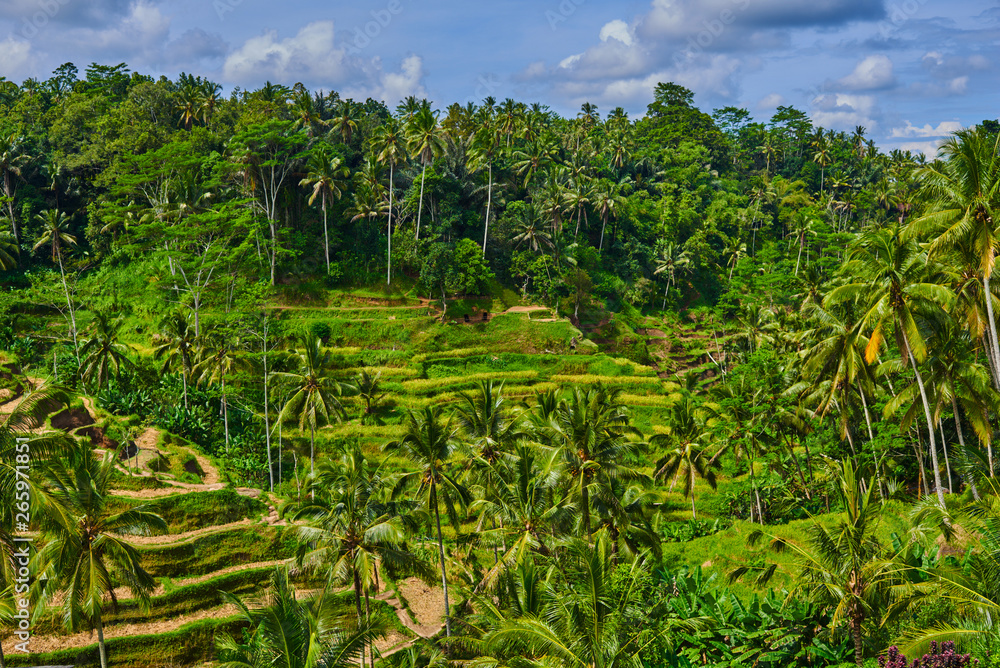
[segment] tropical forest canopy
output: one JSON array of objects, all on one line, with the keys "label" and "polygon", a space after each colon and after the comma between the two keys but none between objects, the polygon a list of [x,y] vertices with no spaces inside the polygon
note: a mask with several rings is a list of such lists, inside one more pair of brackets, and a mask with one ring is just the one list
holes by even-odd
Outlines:
[{"label": "tropical forest canopy", "polygon": [[[992,440],[1000,413],[1000,358],[993,273],[1000,232],[1000,126],[991,120],[953,135],[936,158],[878,149],[861,126],[850,133],[823,129],[793,106],[756,120],[744,109],[699,110],[687,88],[662,82],[642,119],[585,104],[573,119],[512,99],[446,106],[409,97],[397,106],[273,83],[223,96],[221,86],[194,74],[156,80],[126,67],[65,64],[46,81],[0,82],[0,392],[0,554],[0,663],[11,660],[19,606],[15,535],[36,535],[29,592],[42,659],[52,663],[261,666],[432,665],[626,667],[715,665],[820,666],[880,661],[887,666],[953,666],[1000,661],[1000,489]],[[414,578],[442,601],[434,619],[419,619]],[[115,629],[195,614],[165,634]],[[29,440],[33,477],[18,483],[19,436]],[[32,526],[20,525],[16,509],[30,486]],[[96,645],[70,633],[96,628]]]}]

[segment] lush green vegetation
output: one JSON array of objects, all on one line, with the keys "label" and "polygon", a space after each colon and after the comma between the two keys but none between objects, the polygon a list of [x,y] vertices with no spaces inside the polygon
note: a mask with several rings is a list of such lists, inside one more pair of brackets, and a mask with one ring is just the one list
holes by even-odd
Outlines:
[{"label": "lush green vegetation", "polygon": [[[0,665],[27,665],[13,650],[20,598],[30,602],[42,652],[29,662],[114,665],[341,666],[371,664],[509,666],[828,666],[872,662],[896,643],[913,656],[944,640],[994,666],[1000,646],[1000,498],[992,440],[1000,407],[1000,361],[993,281],[1000,185],[997,123],[956,133],[934,162],[904,152],[881,153],[859,127],[851,134],[815,128],[804,113],[784,106],[765,123],[733,107],[702,113],[684,87],[662,83],[642,120],[584,105],[576,119],[511,100],[435,110],[430,102],[408,98],[397,109],[273,84],[223,98],[216,84],[195,76],[155,80],[120,66],[62,66],[48,82],[0,83],[0,242],[0,554]],[[35,541],[27,579],[19,576],[18,542],[30,530]]]}]

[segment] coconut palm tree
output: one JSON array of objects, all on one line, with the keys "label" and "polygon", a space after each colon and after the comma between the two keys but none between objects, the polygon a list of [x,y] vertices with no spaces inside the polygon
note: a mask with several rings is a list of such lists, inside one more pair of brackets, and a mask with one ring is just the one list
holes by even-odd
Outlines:
[{"label": "coconut palm tree", "polygon": [[899,226],[866,230],[850,252],[843,271],[851,282],[833,289],[824,301],[824,306],[854,299],[863,299],[867,309],[861,320],[872,330],[866,350],[866,360],[870,363],[875,360],[890,328],[894,333],[904,367],[911,366],[915,376],[928,428],[932,462],[939,504],[943,507],[944,501],[937,456],[937,449],[930,403],[918,364],[926,359],[927,349],[923,334],[917,323],[918,317],[932,317],[954,301],[954,296],[948,288],[928,278],[927,256],[914,241],[905,239]]},{"label": "coconut palm tree", "polygon": [[121,368],[133,364],[129,357],[131,347],[120,342],[119,334],[124,322],[121,316],[115,317],[103,312],[96,312],[92,326],[94,333],[92,338],[85,340],[80,350],[81,362],[81,378],[86,383],[96,382],[97,391],[103,390],[112,369],[116,376],[120,376]]},{"label": "coconut palm tree", "polygon": [[19,254],[19,248],[12,235],[5,232],[0,234],[0,271],[5,271],[16,268],[18,263],[17,257]]},{"label": "coconut palm tree", "polygon": [[84,626],[97,630],[101,667],[108,665],[102,618],[106,598],[117,606],[115,586],[124,586],[148,611],[151,591],[157,586],[154,578],[143,568],[139,551],[125,539],[126,535],[143,536],[168,529],[166,523],[144,505],[132,507],[119,513],[113,512],[109,492],[116,462],[110,452],[99,460],[87,444],[68,449],[65,456],[49,461],[43,471],[45,521],[43,525],[44,544],[37,554],[38,589],[41,601],[48,604],[58,592],[62,594],[58,604],[65,627],[73,632]]},{"label": "coconut palm tree", "polygon": [[5,203],[7,216],[16,245],[20,245],[21,237],[15,214],[15,195],[17,188],[16,179],[21,177],[23,165],[28,161],[28,156],[25,152],[23,139],[15,132],[0,134],[0,175],[3,181],[3,194],[6,199]]},{"label": "coconut palm tree", "polygon": [[321,206],[323,213],[324,237],[324,248],[328,274],[330,269],[328,222],[327,221],[327,202],[340,199],[347,188],[350,170],[344,165],[340,157],[333,155],[332,149],[326,145],[320,145],[311,154],[307,163],[307,175],[300,181],[300,185],[311,187],[312,192],[308,202],[311,206],[319,196],[321,200]]},{"label": "coconut palm tree", "polygon": [[665,433],[652,436],[649,441],[650,445],[657,448],[665,446],[670,449],[655,464],[654,478],[662,481],[671,480],[671,490],[678,481],[682,482],[681,493],[691,500],[692,519],[697,519],[694,490],[696,481],[700,478],[710,485],[714,491],[717,487],[716,475],[713,469],[718,467],[717,450],[713,445],[714,434],[707,424],[706,417],[690,395],[685,394],[670,407],[668,423]]},{"label": "coconut palm tree", "polygon": [[384,451],[397,452],[404,457],[414,466],[414,470],[399,477],[393,492],[394,499],[411,487],[416,486],[416,495],[435,518],[445,610],[446,635],[451,637],[451,621],[446,563],[441,525],[440,508],[443,502],[453,526],[459,528],[457,506],[466,506],[471,499],[468,489],[448,471],[449,464],[459,445],[452,421],[443,417],[440,407],[432,406],[418,412],[408,411],[404,425],[405,433],[402,439],[385,444]]},{"label": "coconut palm tree", "polygon": [[[629,636],[618,632],[626,612],[641,604],[637,588],[642,560],[636,560],[621,569],[613,559],[609,541],[601,534],[594,545],[580,541],[569,544],[566,568],[583,575],[573,587],[558,587],[552,580],[541,584],[541,612],[505,620],[496,628],[488,632],[483,639],[483,648],[490,657],[482,660],[484,665],[511,665],[516,663],[537,668],[554,665],[576,668],[638,668],[643,664],[639,655],[643,647],[635,635]],[[615,594],[612,584],[613,572],[616,580],[623,583],[623,588]]]},{"label": "coconut palm tree", "polygon": [[432,576],[433,570],[406,548],[407,530],[415,528],[404,507],[381,500],[386,487],[378,470],[370,470],[366,459],[360,450],[354,450],[334,462],[322,462],[311,484],[316,493],[312,501],[294,508],[290,519],[296,523],[296,532],[300,540],[296,559],[298,564],[327,570],[330,584],[348,584],[353,587],[357,617],[360,628],[371,623],[369,594],[377,590],[379,562],[395,577],[401,573],[417,573],[428,578]]},{"label": "coconut palm tree", "polygon": [[79,347],[77,337],[77,329],[74,310],[68,289],[62,257],[63,244],[77,246],[77,238],[69,232],[70,216],[55,209],[43,211],[36,215],[36,221],[41,225],[41,235],[33,247],[33,252],[46,245],[51,246],[52,260],[59,266],[71,324],[71,329],[76,355],[79,360]]},{"label": "coconut palm tree", "polygon": [[487,202],[484,226],[484,234],[482,248],[485,255],[488,235],[494,181],[493,176],[494,163],[499,156],[500,144],[497,128],[488,123],[474,134],[469,159],[469,169],[478,170],[484,167],[488,170]]},{"label": "coconut palm tree", "polygon": [[593,487],[608,487],[613,480],[638,480],[643,477],[624,462],[637,446],[637,441],[628,439],[629,435],[641,439],[641,435],[630,423],[628,409],[619,402],[620,390],[612,390],[599,385],[588,389],[574,387],[566,399],[560,401],[552,417],[550,438],[562,455],[565,473],[570,479],[581,515],[582,527],[589,541],[591,537],[590,497]]},{"label": "coconut palm tree", "polygon": [[433,162],[435,158],[444,153],[445,147],[443,132],[438,123],[438,114],[430,110],[429,106],[423,106],[408,120],[405,132],[408,151],[419,158],[422,165],[421,178],[421,185],[416,226],[415,238],[419,240],[425,178],[427,166]]},{"label": "coconut palm tree", "polygon": [[[494,565],[484,576],[478,588],[492,589],[504,573],[516,568],[533,554],[551,556],[555,547],[554,541],[567,534],[573,526],[575,508],[561,486],[558,453],[551,451],[547,454],[524,443],[518,443],[504,459],[494,462],[491,466],[492,479],[481,478],[476,488],[478,498],[470,506],[470,511],[479,516],[477,531],[481,540],[495,549],[502,546],[502,554],[496,555]],[[491,529],[484,528],[486,517],[491,517]]]},{"label": "coconut palm tree", "polygon": [[611,217],[617,217],[617,212],[624,203],[624,201],[619,194],[619,188],[614,184],[609,181],[603,180],[596,186],[593,196],[593,203],[596,210],[602,221],[602,225],[598,251],[603,250],[603,244],[606,228],[608,221]]},{"label": "coconut palm tree", "polygon": [[223,592],[223,597],[238,609],[240,617],[250,626],[249,632],[239,640],[225,633],[215,641],[219,653],[219,668],[357,668],[367,646],[386,633],[380,624],[364,624],[355,629],[344,629],[339,601],[333,593],[325,590],[314,598],[299,597],[283,571],[277,570],[272,575],[268,592],[262,600],[250,604],[231,594]]},{"label": "coconut palm tree", "polygon": [[[1000,159],[997,155],[997,138],[979,127],[959,131],[943,143],[939,151],[942,160],[917,171],[923,194],[931,199],[932,207],[926,215],[911,222],[908,230],[910,234],[932,239],[929,249],[930,258],[966,243],[973,251],[972,260],[983,284],[983,295],[992,295],[990,284],[1000,241]],[[1000,391],[1000,350],[992,299],[985,300],[995,387]]]},{"label": "coconut palm tree", "polygon": [[[47,459],[60,456],[71,441],[63,434],[38,434],[52,408],[67,404],[67,395],[62,388],[47,383],[35,388],[27,390],[15,407],[8,413],[0,414],[0,498],[5,501],[0,508],[0,626],[4,625],[14,611],[6,608],[14,600],[13,591],[18,568],[16,550],[15,533],[24,533],[17,528],[15,502],[18,496],[26,492],[40,498],[41,490],[38,476],[25,476],[23,467],[19,472],[18,465],[27,465],[38,471]],[[0,666],[4,666],[5,660],[0,647]]]},{"label": "coconut palm tree", "polygon": [[154,358],[158,359],[163,358],[164,362],[161,373],[165,373],[170,369],[179,365],[182,379],[183,396],[185,411],[188,407],[188,380],[192,372],[194,362],[200,342],[188,320],[181,312],[174,312],[167,315],[160,323],[160,333],[158,339],[154,339]]},{"label": "coconut palm tree", "polygon": [[666,274],[667,278],[662,310],[666,310],[666,301],[670,287],[676,283],[676,275],[679,270],[684,270],[690,267],[691,261],[689,253],[673,242],[668,242],[660,248],[660,251],[656,261],[656,268],[653,275]]},{"label": "coconut palm tree", "polygon": [[229,452],[230,438],[228,409],[229,401],[225,380],[239,370],[248,366],[248,362],[238,354],[240,343],[229,333],[222,331],[210,331],[204,338],[204,343],[198,352],[197,361],[190,370],[194,383],[219,384],[221,392],[221,407],[223,416],[226,451]]},{"label": "coconut palm tree", "polygon": [[281,410],[278,419],[281,423],[296,422],[300,430],[310,429],[310,473],[315,474],[315,432],[318,428],[343,419],[344,411],[340,398],[346,392],[354,388],[323,375],[329,363],[329,353],[323,352],[321,339],[311,333],[304,339],[302,348],[297,354],[299,367],[298,371],[272,373],[270,377],[292,394]]},{"label": "coconut palm tree", "polygon": [[396,119],[390,118],[387,122],[377,128],[372,139],[372,147],[379,163],[388,164],[390,169],[388,189],[389,199],[387,230],[387,284],[391,284],[392,236],[392,213],[394,185],[394,165],[405,162],[407,158],[406,140]]},{"label": "coconut palm tree", "polygon": [[350,144],[351,139],[358,126],[356,114],[357,112],[357,105],[350,99],[341,100],[337,106],[332,123],[331,132],[339,134],[344,144]]},{"label": "coconut palm tree", "polygon": [[[861,668],[864,662],[864,641],[866,625],[877,627],[882,623],[891,603],[891,588],[898,583],[899,567],[893,563],[893,554],[882,543],[879,537],[884,517],[882,505],[873,497],[874,485],[864,485],[862,476],[849,458],[841,461],[826,460],[826,465],[832,480],[831,490],[844,510],[834,522],[814,520],[807,526],[803,543],[769,535],[772,548],[789,552],[795,556],[799,569],[793,592],[800,591],[818,603],[830,606],[833,610],[832,627],[845,620],[854,643],[856,665]],[[773,565],[764,569],[757,582],[763,586],[776,570]],[[761,541],[767,534],[759,530],[748,537],[751,546]],[[729,576],[734,579],[752,571],[750,567],[740,567]]]}]

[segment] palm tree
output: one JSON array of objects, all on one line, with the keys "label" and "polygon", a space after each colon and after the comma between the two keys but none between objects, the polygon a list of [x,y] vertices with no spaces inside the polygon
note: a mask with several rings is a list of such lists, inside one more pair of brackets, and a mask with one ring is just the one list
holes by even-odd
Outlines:
[{"label": "palm tree", "polygon": [[52,261],[57,262],[60,269],[70,320],[75,352],[79,360],[79,347],[77,339],[77,329],[74,310],[68,289],[62,258],[62,248],[64,243],[73,246],[77,245],[77,238],[69,232],[69,216],[54,209],[43,211],[36,215],[36,220],[41,226],[41,235],[33,247],[33,251],[37,251],[41,246],[51,245]]},{"label": "palm tree", "polygon": [[[18,569],[15,535],[16,520],[14,504],[18,494],[24,494],[26,484],[29,493],[40,499],[40,480],[32,475],[24,479],[23,470],[17,466],[27,464],[34,470],[40,470],[46,459],[60,457],[71,439],[62,434],[39,434],[54,406],[67,405],[67,394],[60,388],[47,383],[26,392],[14,408],[8,413],[0,414],[0,498],[6,501],[0,509],[0,627],[4,622],[4,616],[15,611],[2,609],[14,600],[13,591]],[[4,655],[0,647],[0,666],[4,665]]]},{"label": "palm tree", "polygon": [[300,182],[300,186],[312,186],[312,193],[308,202],[311,206],[319,196],[323,213],[324,235],[324,248],[328,274],[330,270],[329,241],[327,217],[327,200],[339,200],[342,196],[348,185],[347,181],[350,171],[342,162],[341,158],[333,155],[332,149],[325,145],[321,145],[310,155],[307,165],[307,175]]},{"label": "palm tree", "polygon": [[[478,536],[495,549],[502,546],[503,554],[495,554],[495,565],[484,575],[479,587],[492,589],[504,574],[520,566],[534,554],[552,556],[555,545],[552,541],[571,530],[575,509],[565,494],[560,492],[560,474],[557,457],[541,455],[541,451],[521,442],[504,458],[489,465],[490,476],[480,476],[477,498],[470,506],[470,511],[479,515]],[[484,530],[483,525],[487,516],[491,519],[492,528]]]},{"label": "palm tree", "polygon": [[866,360],[870,363],[874,361],[885,340],[887,328],[894,330],[904,366],[912,366],[924,409],[939,504],[943,507],[944,503],[930,403],[918,365],[926,358],[927,350],[923,335],[917,323],[917,317],[923,314],[932,315],[955,300],[948,288],[927,279],[928,268],[926,255],[914,241],[905,240],[902,231],[897,227],[866,230],[850,252],[843,272],[854,281],[833,290],[824,301],[824,306],[854,299],[865,299],[868,308],[862,319],[872,331],[866,350]]},{"label": "palm tree", "polygon": [[303,341],[303,348],[297,354],[299,366],[299,371],[274,373],[270,376],[290,391],[291,395],[281,410],[277,420],[282,423],[296,421],[300,430],[310,429],[310,473],[315,474],[315,432],[317,428],[343,419],[344,410],[339,398],[348,390],[352,389],[350,385],[344,384],[323,375],[329,362],[329,353],[323,353],[321,340],[311,332]]},{"label": "palm tree", "polygon": [[383,398],[386,396],[387,392],[382,389],[381,380],[381,372],[376,373],[373,377],[367,370],[361,370],[356,377],[354,384],[357,390],[359,396],[364,403],[364,416],[370,416],[374,415]]},{"label": "palm tree", "polygon": [[103,390],[112,369],[118,377],[123,366],[131,366],[132,362],[128,357],[131,347],[120,342],[119,333],[124,323],[122,316],[112,318],[108,313],[96,312],[93,324],[94,336],[84,342],[80,352],[82,366],[81,377],[84,382],[90,383],[96,380],[97,391]]},{"label": "palm tree", "polygon": [[422,106],[408,121],[405,133],[408,151],[419,158],[422,165],[421,180],[421,186],[415,237],[418,241],[421,221],[424,186],[427,166],[432,163],[434,159],[444,153],[445,145],[442,131],[437,120],[437,113],[430,110],[429,106]]},{"label": "palm tree", "polygon": [[666,303],[668,292],[671,286],[675,284],[677,271],[686,269],[690,266],[691,262],[689,253],[673,242],[669,242],[661,247],[657,260],[656,267],[653,275],[666,274],[667,278],[662,310],[666,310]]},{"label": "palm tree", "polygon": [[713,490],[717,488],[716,475],[712,469],[718,467],[717,455],[710,452],[714,436],[707,424],[704,414],[695,403],[692,397],[685,395],[670,407],[668,424],[666,433],[654,435],[649,441],[651,446],[667,446],[671,449],[656,462],[653,477],[660,480],[672,479],[671,489],[678,480],[682,480],[682,493],[685,498],[691,497],[692,519],[697,519],[694,490],[696,479],[700,478],[709,484]]},{"label": "palm tree", "polygon": [[404,162],[407,158],[406,141],[397,121],[391,118],[377,129],[372,139],[373,149],[376,153],[378,161],[382,163],[388,163],[390,170],[388,190],[389,196],[389,205],[387,229],[387,284],[391,284],[392,234],[392,215],[394,176],[394,165]]},{"label": "palm tree", "polygon": [[85,624],[96,629],[102,668],[108,666],[102,619],[105,597],[117,606],[115,584],[123,585],[147,610],[156,581],[142,568],[140,552],[122,537],[130,535],[149,535],[155,531],[167,531],[166,523],[143,504],[118,513],[112,513],[109,492],[116,463],[110,452],[99,461],[88,445],[71,448],[64,457],[50,461],[44,471],[45,544],[37,554],[39,579],[38,583],[41,600],[46,601],[58,592],[63,593],[60,604],[64,625],[73,632]]},{"label": "palm tree", "polygon": [[[912,234],[933,237],[928,252],[932,258],[940,252],[958,248],[962,244],[969,245],[974,255],[968,259],[976,262],[975,269],[983,282],[983,295],[992,295],[990,284],[997,250],[1000,245],[1000,229],[997,219],[1000,214],[1000,160],[997,156],[997,139],[980,127],[959,131],[945,142],[940,149],[942,160],[917,171],[923,192],[932,202],[931,212],[909,224]],[[992,299],[985,298],[995,388],[1000,389],[1000,350]]]},{"label": "palm tree", "polygon": [[192,377],[195,383],[218,384],[221,390],[221,403],[224,425],[224,433],[226,452],[229,453],[230,437],[228,409],[229,402],[226,387],[226,378],[231,376],[240,368],[246,366],[246,361],[242,359],[236,354],[240,343],[234,340],[231,335],[223,331],[217,331],[208,333],[198,355],[198,360],[191,369]]},{"label": "palm tree", "polygon": [[457,450],[458,442],[451,420],[443,419],[439,406],[432,406],[418,412],[408,411],[404,427],[406,432],[400,440],[388,443],[384,448],[386,452],[399,452],[415,467],[414,471],[400,475],[393,493],[394,497],[415,484],[417,488],[416,494],[423,499],[428,512],[433,514],[435,518],[445,610],[446,636],[451,637],[451,626],[445,553],[441,529],[440,506],[443,501],[450,520],[457,531],[459,527],[456,505],[467,505],[470,499],[469,491],[447,470],[449,461]]},{"label": "palm tree", "polygon": [[[322,463],[312,484],[317,494],[313,501],[296,508],[291,516],[300,540],[297,556],[297,563],[328,569],[330,584],[348,583],[353,587],[359,628],[371,623],[369,594],[378,587],[377,563],[383,564],[391,573],[414,572],[430,577],[431,569],[406,549],[407,517],[396,504],[383,502],[380,498],[384,486],[378,471],[370,471],[364,455],[357,449],[335,461]],[[362,612],[362,599],[365,603],[365,613]]]},{"label": "palm tree", "polygon": [[13,236],[5,232],[0,234],[0,271],[5,271],[16,268],[18,263],[17,258],[19,254],[19,248]]},{"label": "palm tree", "polygon": [[608,181],[601,181],[594,191],[593,198],[594,206],[602,221],[602,226],[598,251],[603,250],[603,243],[606,228],[609,218],[613,217],[617,217],[618,210],[624,201],[619,195],[617,186]]},{"label": "palm tree", "polygon": [[358,125],[355,115],[357,106],[353,101],[349,100],[342,100],[338,105],[336,111],[336,115],[333,119],[331,131],[340,134],[343,144],[350,144],[353,133],[357,129]]},{"label": "palm tree", "polygon": [[479,130],[473,138],[469,163],[470,169],[481,169],[484,165],[488,170],[488,191],[486,212],[482,250],[485,255],[492,201],[493,181],[493,167],[500,148],[499,138],[496,129],[488,124]]},{"label": "palm tree", "polygon": [[582,525],[589,542],[591,538],[590,497],[592,487],[608,487],[613,480],[636,480],[642,477],[624,462],[637,445],[635,441],[627,440],[629,435],[641,437],[638,431],[630,426],[628,409],[619,402],[620,390],[610,390],[600,385],[589,389],[574,387],[566,399],[560,402],[551,421],[551,438],[562,455],[566,472],[579,499],[578,507],[582,515]]},{"label": "palm tree", "polygon": [[[864,632],[866,624],[880,625],[890,602],[889,593],[898,576],[898,567],[892,562],[892,556],[879,540],[883,516],[882,505],[873,498],[874,485],[864,486],[862,477],[849,458],[841,461],[826,460],[832,480],[832,491],[844,509],[833,524],[814,520],[806,529],[805,546],[787,539],[770,536],[772,549],[789,551],[795,555],[800,569],[795,587],[820,604],[833,607],[832,627],[845,620],[854,643],[856,665],[861,668],[864,662]],[[765,569],[758,581],[759,585],[765,584],[776,569],[773,565]],[[748,538],[752,545],[766,535],[758,530]],[[731,574],[731,579],[737,578],[751,570],[742,566]]]},{"label": "palm tree", "polygon": [[20,232],[15,215],[15,203],[14,199],[17,186],[14,179],[21,177],[22,167],[28,157],[24,152],[23,141],[15,131],[8,134],[0,134],[0,175],[3,179],[3,194],[6,199],[7,218],[15,240],[15,244],[19,246],[21,242]]},{"label": "palm tree", "polygon": [[337,597],[326,590],[313,599],[301,598],[289,583],[287,574],[279,570],[272,575],[267,596],[253,607],[232,594],[222,593],[223,597],[238,609],[241,618],[251,626],[248,634],[239,640],[227,634],[220,636],[216,642],[219,653],[219,668],[357,668],[364,654],[364,648],[386,633],[378,626],[365,624],[354,630],[343,629]]},{"label": "palm tree", "polygon": [[736,237],[732,237],[727,242],[723,253],[729,258],[728,263],[729,271],[728,280],[732,280],[733,273],[740,260],[746,255],[746,245]]},{"label": "palm tree", "polygon": [[193,364],[199,344],[199,337],[195,336],[195,331],[185,316],[178,311],[167,315],[160,323],[159,344],[154,339],[154,359],[164,358],[164,364],[160,373],[165,373],[179,363],[182,378],[183,396],[185,411],[188,407],[188,379],[193,369]]},{"label": "palm tree", "polygon": [[[484,648],[491,656],[482,660],[485,665],[526,665],[535,668],[557,665],[573,668],[639,668],[642,664],[639,654],[643,648],[635,636],[620,633],[626,612],[637,605],[642,605],[637,588],[642,561],[635,560],[620,571],[614,560],[609,542],[602,534],[593,545],[579,541],[571,544],[568,549],[568,567],[582,575],[577,586],[558,588],[551,582],[542,583],[543,604],[540,613],[504,620],[499,627],[487,633],[483,640]],[[612,584],[613,574],[615,580],[623,583],[623,590],[615,593]]]}]

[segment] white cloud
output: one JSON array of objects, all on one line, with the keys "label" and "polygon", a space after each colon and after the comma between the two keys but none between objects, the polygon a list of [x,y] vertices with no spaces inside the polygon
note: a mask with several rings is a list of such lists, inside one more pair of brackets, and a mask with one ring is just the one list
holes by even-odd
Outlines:
[{"label": "white cloud", "polygon": [[304,26],[292,37],[280,38],[274,30],[250,39],[228,55],[223,66],[223,75],[228,82],[251,86],[260,86],[266,80],[285,82],[302,82],[311,87],[330,88],[342,88],[345,96],[359,98],[371,97],[394,103],[409,95],[426,96],[422,81],[424,77],[422,58],[414,54],[403,59],[399,72],[386,72],[379,57],[363,58],[364,51],[350,43],[337,44],[334,22],[330,21],[317,21]]},{"label": "white cloud", "polygon": [[633,36],[629,27],[623,20],[613,20],[602,27],[599,36],[602,42],[606,42],[610,39],[615,39],[627,46],[633,46]]},{"label": "white cloud", "polygon": [[364,85],[352,90],[346,91],[347,96],[358,98],[370,97],[381,100],[391,105],[396,103],[411,95],[421,99],[427,95],[422,82],[424,76],[422,59],[416,55],[412,55],[402,60],[400,72],[386,72],[379,75],[377,83],[373,85]]},{"label": "white cloud", "polygon": [[279,40],[275,30],[249,39],[239,48],[229,54],[223,66],[223,74],[227,80],[240,84],[257,85],[265,80],[340,83],[346,78],[347,70],[345,63],[346,51],[335,46],[333,21],[312,22],[302,28],[295,36]]},{"label": "white cloud", "polygon": [[0,53],[4,54],[0,62],[0,75],[12,81],[19,82],[31,74],[30,66],[33,60],[30,42],[9,37],[7,39],[0,41]]},{"label": "white cloud", "polygon": [[893,63],[886,55],[879,54],[868,57],[859,62],[851,74],[836,81],[836,88],[852,91],[863,91],[878,90],[888,88],[895,84],[895,80]]},{"label": "white cloud", "polygon": [[812,102],[813,110],[811,116],[814,124],[825,128],[845,131],[852,130],[859,125],[871,130],[877,127],[880,114],[874,96],[834,93],[818,96]]},{"label": "white cloud", "polygon": [[916,127],[906,120],[906,125],[903,127],[891,129],[890,137],[895,138],[937,137],[944,137],[962,129],[962,123],[955,121],[942,121],[936,127],[926,124],[922,127]]},{"label": "white cloud", "polygon": [[771,110],[775,109],[779,106],[787,105],[787,100],[781,95],[777,93],[772,93],[757,101],[756,108],[760,110]]}]

